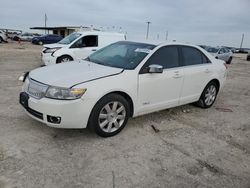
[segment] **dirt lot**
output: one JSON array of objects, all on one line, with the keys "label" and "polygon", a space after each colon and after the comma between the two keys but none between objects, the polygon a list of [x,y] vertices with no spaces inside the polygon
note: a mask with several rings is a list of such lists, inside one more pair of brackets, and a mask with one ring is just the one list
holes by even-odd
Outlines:
[{"label": "dirt lot", "polygon": [[[189,105],[163,111],[129,120],[128,124],[122,132],[115,137],[104,139],[86,130],[66,130],[50,128],[28,117],[18,103],[18,96],[22,84],[17,79],[22,72],[33,69],[40,66],[40,46],[25,44],[7,43],[9,44],[0,44],[0,178],[0,188],[17,187],[34,188],[46,187],[50,188],[59,187],[67,188],[72,187],[125,187],[193,187],[233,187],[250,187],[250,62],[245,61],[245,55],[235,57],[229,69],[228,79],[214,106],[205,110]],[[155,132],[150,125],[155,126],[159,131]]]}]

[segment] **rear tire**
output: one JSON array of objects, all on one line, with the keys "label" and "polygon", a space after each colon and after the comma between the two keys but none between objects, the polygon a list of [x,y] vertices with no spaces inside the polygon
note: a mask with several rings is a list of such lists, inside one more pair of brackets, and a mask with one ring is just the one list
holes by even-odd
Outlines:
[{"label": "rear tire", "polygon": [[3,41],[2,37],[0,37],[0,43],[4,42]]},{"label": "rear tire", "polygon": [[231,64],[232,58],[231,56],[228,61],[227,60],[226,64]]},{"label": "rear tire", "polygon": [[129,104],[127,100],[123,97],[119,95],[115,94],[110,94],[103,97],[103,98],[99,100],[92,110],[89,120],[88,124],[88,128],[92,130],[98,135],[102,137],[109,137],[113,136],[117,134],[124,128],[127,123],[130,112],[129,111]]},{"label": "rear tire", "polygon": [[199,100],[195,104],[200,107],[203,108],[210,108],[214,103],[216,99],[218,92],[219,88],[217,84],[216,83],[212,81],[213,82],[208,83],[204,90],[203,91]]}]

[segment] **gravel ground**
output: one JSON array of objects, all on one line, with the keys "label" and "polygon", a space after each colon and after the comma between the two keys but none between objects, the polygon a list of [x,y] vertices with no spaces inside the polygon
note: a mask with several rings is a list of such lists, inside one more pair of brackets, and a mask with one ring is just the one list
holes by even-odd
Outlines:
[{"label": "gravel ground", "polygon": [[19,187],[31,188],[50,187],[73,188],[82,187],[118,187],[153,187],[216,187],[220,188],[225,187],[250,187],[250,72],[250,62],[245,61],[245,55],[237,55],[230,66],[226,84],[213,107],[205,110],[191,105],[187,105],[143,116],[129,120],[128,124],[122,132],[113,138],[101,138],[86,130],[66,130],[50,128],[28,117],[18,103],[18,96],[22,84],[17,79],[22,72],[33,69],[40,66],[40,53],[41,47],[25,43],[20,44],[14,43],[7,44],[0,44],[0,178],[0,188]]}]

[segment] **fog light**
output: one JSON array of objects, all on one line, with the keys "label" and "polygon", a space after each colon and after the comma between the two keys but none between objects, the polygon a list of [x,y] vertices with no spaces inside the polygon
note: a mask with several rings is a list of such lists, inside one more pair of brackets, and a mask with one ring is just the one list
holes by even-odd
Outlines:
[{"label": "fog light", "polygon": [[47,120],[48,122],[56,124],[60,124],[61,120],[61,117],[55,116],[53,116],[47,115]]}]

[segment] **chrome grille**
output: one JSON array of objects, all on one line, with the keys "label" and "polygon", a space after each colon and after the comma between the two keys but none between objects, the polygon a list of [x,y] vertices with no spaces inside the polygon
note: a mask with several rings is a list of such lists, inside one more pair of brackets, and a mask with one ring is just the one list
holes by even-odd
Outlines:
[{"label": "chrome grille", "polygon": [[48,88],[48,86],[44,84],[38,82],[31,79],[29,79],[29,85],[28,83],[27,93],[32,97],[37,98],[35,99],[40,99],[45,96],[46,92]]}]

